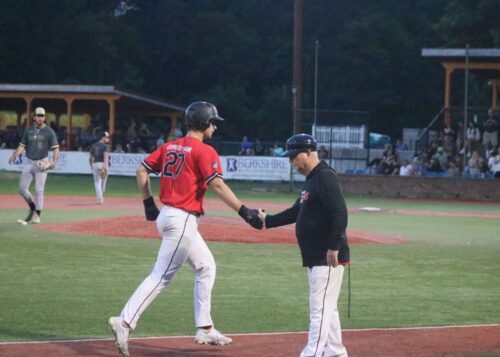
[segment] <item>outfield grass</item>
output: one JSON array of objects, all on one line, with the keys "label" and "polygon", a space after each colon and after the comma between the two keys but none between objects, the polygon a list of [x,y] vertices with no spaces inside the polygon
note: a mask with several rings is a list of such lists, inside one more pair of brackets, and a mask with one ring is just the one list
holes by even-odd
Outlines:
[{"label": "outfield grass", "polygon": [[[352,304],[351,318],[347,319],[347,270],[340,300],[341,320],[345,328],[429,326],[465,324],[500,323],[498,300],[500,293],[500,224],[498,219],[471,217],[416,216],[393,213],[376,213],[356,212],[349,215],[350,227],[408,238],[410,243],[399,245],[367,245],[350,247],[353,264],[351,268]],[[40,231],[31,226],[22,227],[15,223],[17,218],[24,216],[26,210],[10,209],[1,211],[0,220],[0,302],[0,341],[10,341],[110,337],[105,323],[108,316],[118,314],[132,292],[153,267],[160,240],[130,239],[69,235]],[[215,322],[221,330],[230,333],[284,331],[305,331],[308,325],[307,286],[306,270],[300,266],[299,250],[295,245],[208,243],[217,261],[218,273],[213,298],[213,313]],[[193,313],[192,300],[193,272],[185,266],[166,290],[144,314],[134,336],[169,335],[193,334]],[[415,202],[352,197],[347,199],[350,207],[373,206],[394,209],[414,209],[488,212],[499,213],[500,205],[438,202]],[[286,193],[286,185],[272,185],[265,193],[257,183],[229,183],[241,197],[293,203],[297,194]],[[49,175],[47,194],[94,194],[90,176],[71,176]],[[103,211],[81,210],[68,211],[54,210],[48,207],[44,212],[44,223],[79,220],[128,213],[116,210]],[[134,178],[111,178],[107,194],[111,196],[138,196]],[[0,193],[16,193],[18,174],[0,173]]]}]

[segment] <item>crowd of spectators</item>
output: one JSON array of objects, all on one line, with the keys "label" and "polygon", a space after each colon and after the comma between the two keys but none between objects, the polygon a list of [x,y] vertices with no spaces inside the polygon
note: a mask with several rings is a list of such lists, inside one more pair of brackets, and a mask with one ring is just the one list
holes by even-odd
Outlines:
[{"label": "crowd of spectators", "polygon": [[499,130],[499,125],[495,110],[489,109],[487,119],[480,125],[476,117],[469,122],[465,131],[461,122],[453,124],[449,122],[434,136],[426,150],[413,157],[411,162],[400,158],[400,152],[404,147],[399,140],[395,145],[387,144],[381,156],[369,162],[369,169],[372,174],[411,176],[415,175],[478,178],[491,177],[500,178],[500,148],[498,144]]},{"label": "crowd of spectators", "polygon": [[248,136],[243,136],[239,149],[238,154],[245,156],[280,156],[284,151],[284,149],[280,143],[276,142],[272,145],[268,145],[257,138],[253,141],[248,138]]},{"label": "crowd of spectators", "polygon": [[[154,124],[154,130],[150,128],[147,121],[143,119],[131,118],[127,120],[118,120],[116,130],[113,136],[113,146],[112,151],[116,152],[139,153],[149,153],[165,142],[170,135],[170,127],[163,125],[158,125],[163,121],[150,121]],[[103,131],[109,131],[109,120],[105,117],[96,114],[90,121],[89,126],[85,128],[74,126],[70,136],[70,148],[67,142],[68,135],[66,126],[58,126],[55,121],[51,121],[49,124],[56,134],[59,142],[61,151],[88,151],[91,145],[97,141]],[[0,132],[0,148],[6,148],[13,149],[17,147],[19,143],[26,126],[26,121],[19,127],[9,127]],[[178,127],[175,133],[175,138],[180,137],[184,134]]]},{"label": "crowd of spectators", "polygon": [[[500,111],[489,109],[487,118],[478,124],[477,117],[470,121],[465,129],[461,121],[447,123],[430,142],[427,149],[409,160],[407,155],[402,158],[400,153],[409,149],[399,138],[394,144],[386,144],[381,156],[369,162],[367,172],[375,174],[409,176],[421,175],[429,176],[466,177],[474,178],[487,177],[500,178],[500,159],[499,132],[500,126],[498,118]],[[170,128],[166,127],[161,128],[152,121],[154,128],[149,128],[148,122],[139,118],[130,118],[126,120],[119,120],[113,139],[113,152],[122,153],[150,153],[170,138]],[[97,140],[102,132],[109,129],[109,123],[106,117],[95,115],[87,128],[74,127],[71,134],[71,147],[67,147],[67,127],[58,127],[54,121],[49,124],[56,133],[62,150],[88,151],[91,145]],[[280,142],[265,143],[256,138],[252,141],[245,135],[240,144],[238,154],[249,156],[272,156],[279,157],[285,150]],[[26,126],[26,120],[18,131],[16,127],[0,132],[0,147],[13,149],[17,147]],[[317,153],[321,159],[329,159],[329,152],[324,146],[320,146]],[[182,132],[178,127],[174,134],[175,138],[182,137]]]}]

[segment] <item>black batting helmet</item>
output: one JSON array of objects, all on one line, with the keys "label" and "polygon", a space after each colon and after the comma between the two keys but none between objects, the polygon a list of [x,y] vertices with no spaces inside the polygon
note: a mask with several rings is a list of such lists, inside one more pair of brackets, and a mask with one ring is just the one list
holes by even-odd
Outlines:
[{"label": "black batting helmet", "polygon": [[301,152],[305,152],[309,150],[313,151],[317,151],[317,143],[315,139],[311,135],[305,134],[297,134],[292,136],[287,140],[286,145],[286,151],[280,156],[292,157],[296,155]]},{"label": "black batting helmet", "polygon": [[185,124],[188,130],[190,129],[201,130],[206,130],[209,126],[211,121],[215,120],[218,121],[223,121],[224,119],[218,116],[218,113],[216,108],[213,104],[201,101],[191,103],[187,108],[185,114]]}]

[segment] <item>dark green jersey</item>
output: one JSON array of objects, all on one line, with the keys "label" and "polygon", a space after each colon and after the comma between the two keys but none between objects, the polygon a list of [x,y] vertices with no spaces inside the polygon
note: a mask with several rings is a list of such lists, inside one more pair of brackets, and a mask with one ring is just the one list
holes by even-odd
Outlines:
[{"label": "dark green jersey", "polygon": [[48,156],[48,151],[59,147],[56,135],[54,131],[49,126],[44,125],[43,127],[39,128],[32,126],[26,129],[23,135],[21,140],[20,145],[24,147],[26,152],[26,157],[32,160],[38,160],[44,158]]}]

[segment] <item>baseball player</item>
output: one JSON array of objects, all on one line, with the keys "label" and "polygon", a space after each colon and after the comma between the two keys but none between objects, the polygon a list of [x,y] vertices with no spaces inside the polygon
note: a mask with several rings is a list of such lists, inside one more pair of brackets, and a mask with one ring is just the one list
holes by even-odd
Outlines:
[{"label": "baseball player", "polygon": [[96,194],[96,203],[101,206],[104,202],[104,197],[103,197],[105,190],[108,176],[107,173],[109,166],[109,144],[110,136],[108,132],[104,131],[101,135],[100,140],[96,142],[91,146],[89,156],[89,164],[91,169],[93,173],[94,183]]},{"label": "baseball player", "polygon": [[[207,188],[212,189],[222,201],[238,213],[248,223],[257,229],[262,229],[262,223],[258,216],[258,210],[251,210],[245,207],[223,180],[220,158],[214,149],[202,141],[211,138],[218,125],[223,119],[219,116],[215,106],[206,102],[194,102],[189,105],[185,113],[185,123],[187,130],[185,137],[164,144],[146,158],[138,168],[136,172],[139,190],[142,194],[146,219],[152,221],[156,220],[157,229],[162,239],[156,262],[153,269],[129,299],[119,317],[109,317],[108,324],[115,336],[117,350],[124,356],[129,356],[127,340],[130,332],[135,328],[142,313],[171,281],[183,264],[187,263],[195,271],[194,298],[194,313],[196,327],[195,342],[201,344],[225,345],[231,343],[232,339],[220,333],[214,326],[211,315],[211,293],[216,275],[216,265],[213,256],[198,230],[200,217],[204,214],[203,201]],[[160,174],[160,201],[164,205],[159,212],[152,196],[149,175],[151,173]]]},{"label": "baseball player", "polygon": [[316,139],[306,134],[298,134],[287,139],[286,150],[281,156],[288,156],[291,163],[300,174],[307,176],[302,192],[293,206],[275,215],[268,215],[260,209],[259,215],[267,228],[296,223],[296,234],[303,261],[303,266],[308,268],[309,288],[310,324],[307,344],[299,357],[348,357],[347,352],[342,342],[340,321],[337,305],[345,264],[349,264],[349,248],[346,232],[348,218],[347,209],[335,171],[318,158]]},{"label": "baseball player", "polygon": [[[44,189],[47,177],[47,170],[52,169],[56,166],[59,155],[59,147],[55,131],[45,124],[45,109],[41,107],[37,107],[32,115],[33,125],[26,129],[22,137],[18,147],[9,159],[9,165],[26,150],[26,157],[20,178],[19,187],[19,192],[29,206],[29,212],[24,220],[18,220],[19,223],[24,224],[31,223],[36,224],[41,222],[40,218],[44,202]],[[33,201],[33,197],[29,191],[29,187],[34,177],[35,181],[36,195],[36,202]],[[48,161],[48,151],[53,149],[52,161]]]}]

